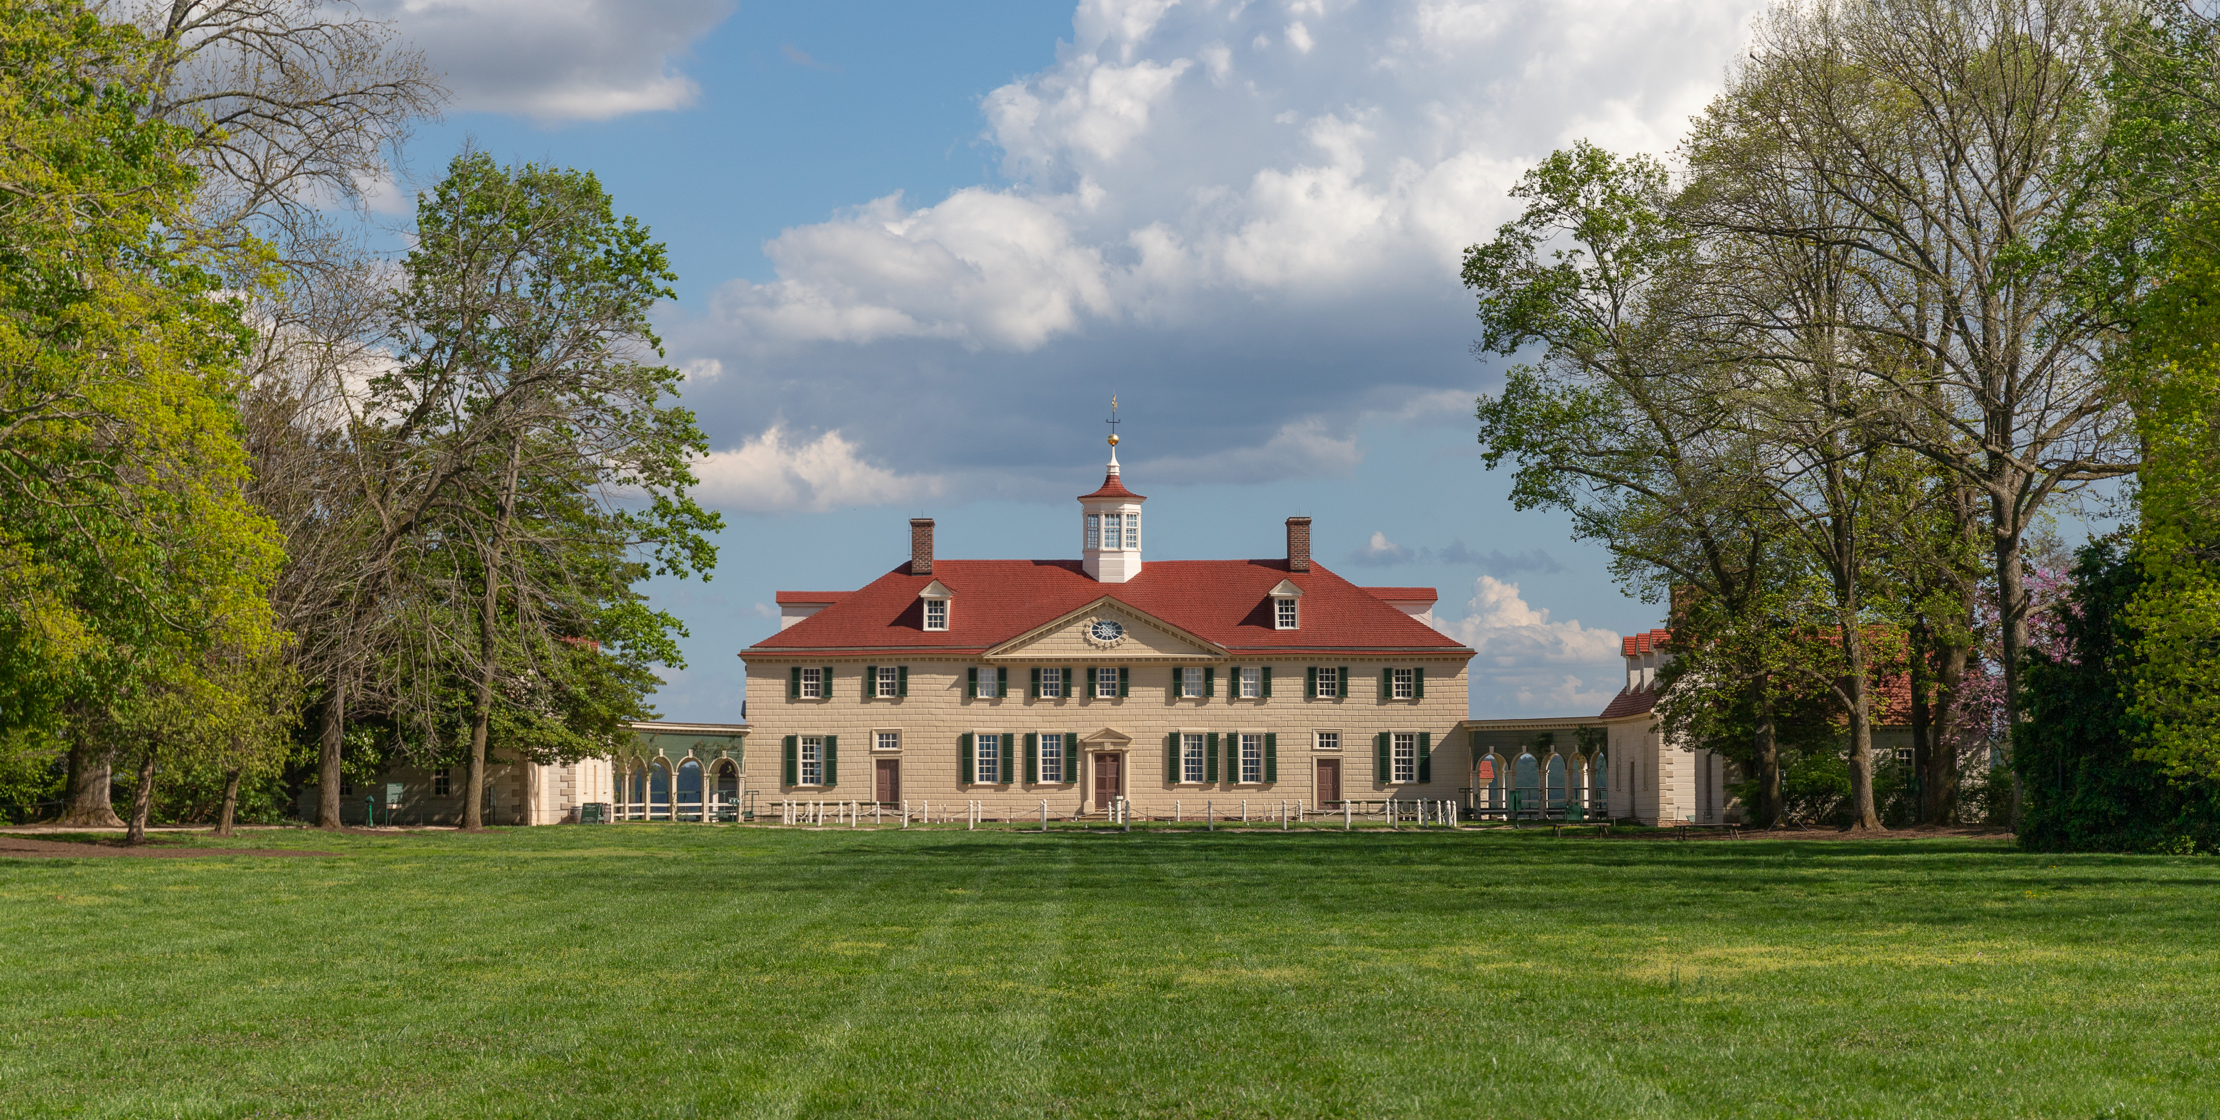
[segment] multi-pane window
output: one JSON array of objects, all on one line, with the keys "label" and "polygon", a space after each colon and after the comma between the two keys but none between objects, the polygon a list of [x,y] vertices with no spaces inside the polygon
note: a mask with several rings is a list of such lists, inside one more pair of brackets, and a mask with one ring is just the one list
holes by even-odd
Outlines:
[{"label": "multi-pane window", "polygon": [[975,770],[976,782],[980,784],[997,784],[1001,779],[1002,736],[994,734],[980,734],[976,738]]},{"label": "multi-pane window", "polygon": [[1044,733],[1039,736],[1039,780],[1044,783],[1060,783],[1064,781],[1065,736],[1060,733]]},{"label": "multi-pane window", "polygon": [[1415,674],[1413,669],[1393,669],[1392,674],[1392,697],[1396,699],[1410,699],[1415,697]]},{"label": "multi-pane window", "polygon": [[876,673],[876,696],[883,698],[898,697],[899,681],[898,667],[878,667]]},{"label": "multi-pane window", "polygon": [[1259,734],[1240,734],[1239,739],[1239,781],[1243,783],[1260,783],[1263,779],[1263,737]]},{"label": "multi-pane window", "polygon": [[1122,536],[1122,515],[1114,513],[1103,515],[1103,530],[1102,547],[1109,549],[1121,548]]},{"label": "multi-pane window", "polygon": [[452,791],[451,768],[442,768],[434,772],[432,779],[432,795],[438,797],[450,796]]},{"label": "multi-pane window", "polygon": [[1316,695],[1321,698],[1335,698],[1341,695],[1341,683],[1339,669],[1334,667],[1321,667],[1316,670],[1317,688]]},{"label": "multi-pane window", "polygon": [[1239,668],[1238,695],[1243,698],[1261,698],[1261,667],[1249,666]]},{"label": "multi-pane window", "polygon": [[1000,674],[995,667],[982,666],[977,669],[977,697],[984,699],[996,698],[1000,696],[999,685]]},{"label": "multi-pane window", "polygon": [[1039,670],[1040,676],[1040,696],[1044,698],[1062,698],[1065,694],[1064,671],[1060,668],[1044,668]]},{"label": "multi-pane window", "polygon": [[1323,751],[1339,750],[1341,746],[1341,736],[1339,731],[1317,731],[1315,735],[1315,749]]},{"label": "multi-pane window", "polygon": [[1275,602],[1276,629],[1289,630],[1298,629],[1297,600],[1293,598],[1277,598]]},{"label": "multi-pane window", "polygon": [[1128,549],[1140,549],[1139,512],[1127,514],[1124,518],[1124,547]]},{"label": "multi-pane window", "polygon": [[944,631],[948,629],[948,601],[940,599],[925,600],[925,629],[932,631]]},{"label": "multi-pane window", "polygon": [[1199,668],[1181,667],[1173,670],[1178,677],[1178,695],[1182,698],[1202,698],[1202,673]]},{"label": "multi-pane window", "polygon": [[876,749],[884,751],[900,750],[900,733],[896,731],[880,731],[875,733],[875,743]]},{"label": "multi-pane window", "polygon": [[1397,783],[1416,782],[1417,752],[1415,733],[1394,733],[1391,737],[1391,780]]},{"label": "multi-pane window", "polygon": [[1199,733],[1186,733],[1181,735],[1181,781],[1189,783],[1202,783],[1205,779],[1205,736]]},{"label": "multi-pane window", "polygon": [[1095,671],[1095,698],[1116,698],[1118,694],[1118,670],[1113,667],[1101,667]]},{"label": "multi-pane window", "polygon": [[822,698],[825,694],[824,670],[816,667],[806,667],[801,670],[799,690],[799,695],[803,698]]},{"label": "multi-pane window", "polygon": [[798,751],[798,785],[821,785],[823,778],[823,757],[824,738],[816,736],[800,737]]},{"label": "multi-pane window", "polygon": [[1085,516],[1084,548],[1091,550],[1100,548],[1100,515],[1091,513]]}]

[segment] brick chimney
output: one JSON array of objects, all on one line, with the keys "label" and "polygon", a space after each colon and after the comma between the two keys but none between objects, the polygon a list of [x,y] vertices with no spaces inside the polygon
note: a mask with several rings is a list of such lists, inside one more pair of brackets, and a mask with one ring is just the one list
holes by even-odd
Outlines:
[{"label": "brick chimney", "polygon": [[934,520],[927,518],[914,518],[910,520],[911,532],[911,551],[910,574],[915,575],[931,575],[933,570],[934,544]]},{"label": "brick chimney", "polygon": [[1289,517],[1286,522],[1287,546],[1287,564],[1290,571],[1309,571],[1311,567],[1311,517]]}]

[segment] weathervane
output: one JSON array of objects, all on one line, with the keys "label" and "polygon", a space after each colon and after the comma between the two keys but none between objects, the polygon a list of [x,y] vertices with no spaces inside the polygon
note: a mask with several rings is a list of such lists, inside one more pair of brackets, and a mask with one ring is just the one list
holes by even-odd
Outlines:
[{"label": "weathervane", "polygon": [[1111,428],[1111,433],[1108,439],[1109,445],[1114,449],[1119,442],[1119,438],[1116,433],[1115,428],[1120,421],[1117,416],[1117,399],[1114,394],[1111,401],[1111,417],[1106,422]]}]

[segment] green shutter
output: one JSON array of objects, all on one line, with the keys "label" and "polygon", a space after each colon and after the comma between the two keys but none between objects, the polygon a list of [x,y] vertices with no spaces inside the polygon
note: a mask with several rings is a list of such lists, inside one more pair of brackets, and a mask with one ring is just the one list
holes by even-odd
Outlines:
[{"label": "green shutter", "polygon": [[823,755],[823,771],[822,786],[830,787],[837,784],[837,736],[828,735],[824,738]]},{"label": "green shutter", "polygon": [[1006,698],[1008,691],[1008,667],[997,667],[996,672],[996,698]]},{"label": "green shutter", "polygon": [[897,697],[907,697],[907,683],[908,673],[907,666],[900,666],[897,670]]},{"label": "green shutter", "polygon": [[974,666],[967,669],[967,698],[976,698],[978,694],[978,669]]},{"label": "green shutter", "polygon": [[1117,670],[1117,696],[1123,698],[1128,695],[1129,677],[1129,668],[1121,666]]},{"label": "green shutter", "polygon": [[1039,733],[1026,733],[1025,738],[1026,764],[1025,769],[1025,779],[1028,784],[1036,784],[1039,780]]},{"label": "green shutter", "polygon": [[960,738],[959,784],[968,785],[973,784],[974,770],[974,737],[972,733],[963,733]]},{"label": "green shutter", "polygon": [[1214,696],[1214,686],[1215,672],[1214,667],[1204,667],[1203,672],[1203,697],[1209,698]]},{"label": "green shutter", "polygon": [[1265,665],[1260,668],[1261,680],[1260,692],[1263,698],[1272,698],[1272,688],[1273,673],[1271,665]]},{"label": "green shutter", "polygon": [[875,698],[878,668],[874,666],[867,666],[862,683],[862,698],[867,701]]},{"label": "green shutter", "polygon": [[822,667],[822,672],[820,697],[830,700],[835,696],[834,687],[835,679],[833,666],[828,665]]},{"label": "green shutter", "polygon": [[1097,688],[1097,681],[1098,669],[1094,666],[1089,666],[1086,672],[1086,689],[1084,695],[1091,698],[1095,695]]},{"label": "green shutter", "polygon": [[1206,765],[1205,770],[1205,781],[1209,783],[1216,783],[1218,779],[1218,757],[1219,737],[1218,733],[1206,733],[1205,740]]},{"label": "green shutter", "polygon": [[1076,732],[1066,732],[1064,740],[1062,783],[1067,784],[1075,784],[1079,779],[1080,740]]},{"label": "green shutter", "polygon": [[1063,670],[1062,681],[1062,696],[1067,699],[1073,697],[1077,681],[1075,675],[1076,669],[1068,666]]},{"label": "green shutter", "polygon": [[1391,777],[1389,750],[1390,738],[1388,732],[1380,732],[1376,737],[1376,783],[1388,784]]},{"label": "green shutter", "polygon": [[1306,689],[1305,698],[1315,700],[1318,696],[1318,667],[1309,665],[1306,669]]},{"label": "green shutter", "polygon": [[1267,783],[1276,782],[1276,733],[1267,732],[1264,736],[1264,779]]},{"label": "green shutter", "polygon": [[1344,699],[1350,695],[1352,687],[1352,681],[1350,675],[1350,670],[1348,666],[1340,666],[1337,690],[1337,696]]},{"label": "green shutter", "polygon": [[1184,693],[1184,675],[1186,671],[1185,667],[1174,666],[1172,670],[1172,695],[1174,699],[1180,698]]},{"label": "green shutter", "polygon": [[1392,668],[1382,668],[1380,699],[1384,700],[1393,699],[1392,682]]},{"label": "green shutter", "polygon": [[1425,693],[1425,671],[1423,666],[1413,668],[1414,680],[1414,699],[1424,699]]},{"label": "green shutter", "polygon": [[1180,764],[1180,734],[1176,732],[1167,733],[1165,764],[1165,784],[1174,784],[1180,781],[1183,776]]},{"label": "green shutter", "polygon": [[1417,735],[1416,746],[1417,780],[1421,783],[1430,782],[1430,732],[1421,732]]},{"label": "green shutter", "polygon": [[783,738],[784,760],[784,784],[790,787],[798,785],[798,735],[788,735]]},{"label": "green shutter", "polygon": [[795,666],[790,668],[789,699],[798,699],[800,695],[800,687],[802,671],[801,667]]},{"label": "green shutter", "polygon": [[1042,671],[1039,667],[1035,667],[1030,670],[1030,690],[1029,694],[1031,698],[1038,699],[1041,695]]}]

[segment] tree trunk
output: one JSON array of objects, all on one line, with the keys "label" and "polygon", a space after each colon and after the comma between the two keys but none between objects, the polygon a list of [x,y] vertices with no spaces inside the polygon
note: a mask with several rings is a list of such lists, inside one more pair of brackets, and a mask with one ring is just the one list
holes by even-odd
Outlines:
[{"label": "tree trunk", "polygon": [[1950,825],[1955,813],[1959,776],[1958,761],[1953,740],[1956,729],[1953,712],[1971,652],[1965,643],[1950,643],[1938,649],[1933,715],[1930,721],[1930,750],[1919,762],[1922,820],[1933,825]]},{"label": "tree trunk", "polygon": [[467,792],[463,828],[468,831],[482,830],[485,770],[497,659],[497,639],[500,566],[519,479],[521,444],[513,442],[503,481],[490,548],[480,551],[485,583],[480,612],[480,674],[473,706]]},{"label": "tree trunk", "polygon": [[1853,623],[1844,623],[1842,636],[1848,667],[1847,693],[1850,743],[1850,779],[1853,814],[1852,830],[1883,830],[1883,825],[1876,812],[1874,797],[1872,730],[1866,660],[1862,637]]},{"label": "tree trunk", "polygon": [[214,835],[221,837],[231,837],[234,833],[235,818],[239,792],[243,775],[243,768],[235,767],[227,772],[218,820]]},{"label": "tree trunk", "polygon": [[[2010,751],[2019,723],[2018,678],[2028,638],[2027,597],[2021,563],[2022,551],[2018,520],[2010,516],[2014,511],[2003,500],[1993,500],[1995,532],[1995,573],[1997,581],[2004,694],[2006,748]],[[2022,783],[2016,765],[2012,770],[2012,798],[2009,827],[2016,834],[2019,828],[2022,799]]]},{"label": "tree trunk", "polygon": [[1776,733],[1769,677],[1761,674],[1758,680],[1759,695],[1756,706],[1755,745],[1759,775],[1758,825],[1767,828],[1781,827],[1785,822],[1783,779]]},{"label": "tree trunk", "polygon": [[139,769],[133,801],[132,813],[126,835],[126,845],[137,846],[145,843],[150,813],[151,795],[154,784],[156,768],[156,752],[150,744],[144,751]]},{"label": "tree trunk", "polygon": [[342,827],[341,811],[342,755],[345,727],[346,685],[344,677],[334,674],[323,710],[320,733],[319,800],[317,827],[325,829],[338,829]]},{"label": "tree trunk", "polygon": [[112,801],[112,772],[115,755],[114,747],[94,744],[81,734],[70,750],[66,799],[58,823],[78,827],[119,827],[125,823],[114,811]]}]

